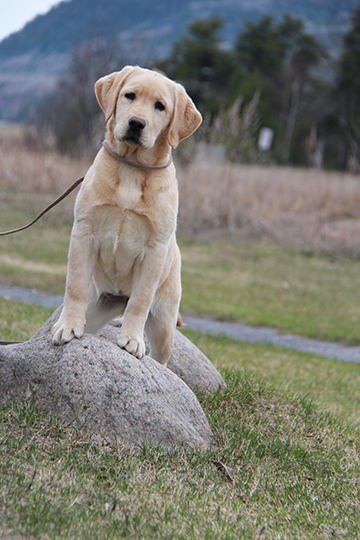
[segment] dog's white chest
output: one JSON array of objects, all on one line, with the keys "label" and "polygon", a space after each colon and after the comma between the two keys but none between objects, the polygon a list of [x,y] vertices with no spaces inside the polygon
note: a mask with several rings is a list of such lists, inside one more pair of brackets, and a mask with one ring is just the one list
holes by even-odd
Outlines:
[{"label": "dog's white chest", "polygon": [[102,269],[114,287],[114,293],[120,290],[126,292],[131,288],[133,271],[135,265],[141,262],[144,257],[149,238],[149,228],[147,218],[137,214],[130,210],[121,211],[113,209],[108,212],[105,222],[102,225],[99,236],[99,250],[98,269]]},{"label": "dog's white chest", "polygon": [[142,195],[142,191],[136,182],[131,179],[123,179],[120,183],[117,189],[117,200],[120,208],[122,208],[125,210],[134,208],[138,204],[141,199]]}]

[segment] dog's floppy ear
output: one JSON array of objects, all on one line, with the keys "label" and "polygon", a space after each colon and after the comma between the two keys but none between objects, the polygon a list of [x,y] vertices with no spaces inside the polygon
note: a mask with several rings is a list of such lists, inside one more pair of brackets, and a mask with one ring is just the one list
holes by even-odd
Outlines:
[{"label": "dog's floppy ear", "polygon": [[182,85],[175,83],[175,100],[173,117],[171,121],[168,133],[168,141],[172,148],[176,148],[181,141],[189,136],[198,128],[202,121],[202,117],[200,113],[196,108],[193,102],[186,92]]},{"label": "dog's floppy ear", "polygon": [[132,73],[135,68],[132,66],[126,66],[121,71],[112,73],[99,79],[95,84],[95,93],[99,104],[105,115],[105,120],[108,121],[115,109],[116,103],[120,90],[128,76]]}]

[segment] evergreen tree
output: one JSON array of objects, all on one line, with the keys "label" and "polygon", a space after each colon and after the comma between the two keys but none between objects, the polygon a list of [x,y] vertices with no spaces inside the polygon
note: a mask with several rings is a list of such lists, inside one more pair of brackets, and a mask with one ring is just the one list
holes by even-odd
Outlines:
[{"label": "evergreen tree", "polygon": [[[247,22],[243,31],[239,34],[235,49],[239,66],[236,92],[250,99],[256,89],[261,89],[260,110],[263,122],[276,130],[278,157],[285,162],[289,161],[294,140],[294,135],[299,126],[300,116],[303,122],[313,114],[312,107],[313,97],[318,87],[318,80],[313,70],[327,57],[324,46],[313,36],[305,32],[303,20],[285,14],[279,24],[271,16],[266,16],[255,23]],[[296,142],[295,147],[299,148]]]},{"label": "evergreen tree", "polygon": [[188,33],[177,41],[174,45],[170,58],[161,65],[167,75],[185,85],[190,95],[203,112],[209,111],[216,112],[229,91],[231,82],[231,73],[234,69],[234,57],[233,53],[222,48],[223,41],[220,32],[225,24],[220,17],[212,17],[206,20],[193,21],[188,27]]},{"label": "evergreen tree", "polygon": [[338,141],[340,166],[349,168],[353,172],[359,172],[360,168],[360,7],[355,9],[351,18],[351,27],[344,37],[342,54],[339,62],[336,94],[335,96],[337,105],[336,118],[336,133]]}]

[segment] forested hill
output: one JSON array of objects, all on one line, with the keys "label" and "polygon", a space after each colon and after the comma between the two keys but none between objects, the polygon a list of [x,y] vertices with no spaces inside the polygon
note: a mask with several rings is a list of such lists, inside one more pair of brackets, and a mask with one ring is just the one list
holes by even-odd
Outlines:
[{"label": "forested hill", "polygon": [[53,7],[49,12],[30,21],[22,30],[12,34],[0,42],[0,55],[2,59],[19,56],[31,52],[38,52],[44,55],[66,53],[75,45],[93,37],[104,37],[109,38],[118,34],[129,35],[129,39],[135,37],[152,42],[159,47],[158,52],[167,52],[176,38],[185,31],[186,26],[190,21],[216,15],[222,17],[225,22],[224,38],[231,42],[241,29],[243,21],[254,20],[266,14],[278,17],[285,13],[289,13],[293,16],[302,18],[306,21],[308,29],[320,39],[326,39],[333,29],[340,30],[346,23],[350,12],[358,4],[357,0],[200,0],[108,0],[65,0]]},{"label": "forested hill", "polygon": [[334,49],[349,26],[350,15],[360,0],[67,0],[60,2],[45,14],[34,18],[21,30],[12,34],[0,42],[0,119],[23,120],[37,101],[52,92],[60,75],[68,69],[70,58],[75,46],[96,38],[104,38],[104,42],[115,47],[119,44],[126,57],[123,61],[143,63],[150,60],[169,57],[173,43],[186,33],[188,25],[195,20],[207,19],[215,15],[223,19],[224,25],[221,31],[222,45],[231,49],[247,21],[255,22],[268,15],[279,21],[285,13],[305,21],[305,30]]}]

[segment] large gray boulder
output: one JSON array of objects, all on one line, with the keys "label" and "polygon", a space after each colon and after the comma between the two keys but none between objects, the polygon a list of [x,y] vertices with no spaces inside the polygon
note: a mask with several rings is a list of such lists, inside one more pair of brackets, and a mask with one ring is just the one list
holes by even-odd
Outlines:
[{"label": "large gray boulder", "polygon": [[[203,392],[214,392],[226,386],[225,381],[210,361],[187,337],[177,330],[175,334],[175,344],[173,353],[167,364],[167,368],[174,372],[179,377],[193,390]],[[116,344],[117,340],[117,335],[121,326],[122,322],[121,318],[114,320],[103,328],[99,335],[105,339]],[[35,334],[34,338],[50,334],[52,326],[59,318],[61,311],[61,306],[53,314],[39,331]],[[150,349],[145,335],[146,351],[149,355]]]},{"label": "large gray boulder", "polygon": [[126,445],[147,443],[177,446],[182,445],[205,449],[211,445],[212,433],[205,415],[196,397],[189,386],[206,391],[214,391],[225,385],[224,381],[206,357],[188,340],[178,332],[175,350],[168,369],[147,356],[139,360],[114,344],[121,321],[115,321],[106,327],[100,336],[84,335],[80,340],[75,339],[64,346],[54,346],[51,341],[50,328],[59,315],[58,309],[40,331],[28,342],[0,348],[0,401],[5,402],[9,399],[30,400],[43,411],[50,412],[96,436],[103,437],[116,437],[119,442]]},{"label": "large gray boulder", "polygon": [[117,438],[120,443],[127,445],[146,443],[177,445],[187,445],[197,448],[207,448],[211,443],[211,429],[196,397],[187,385],[172,372],[149,357],[145,357],[140,361],[114,344],[100,337],[87,335],[64,346],[53,346],[49,334],[22,344],[3,347],[0,351],[0,399],[3,403],[9,399],[30,400],[43,411],[50,412],[96,436]]}]

